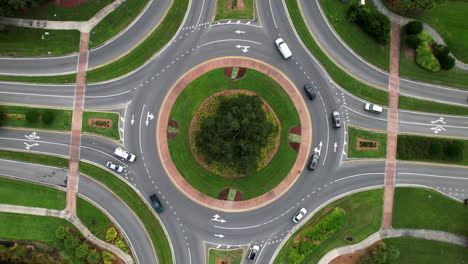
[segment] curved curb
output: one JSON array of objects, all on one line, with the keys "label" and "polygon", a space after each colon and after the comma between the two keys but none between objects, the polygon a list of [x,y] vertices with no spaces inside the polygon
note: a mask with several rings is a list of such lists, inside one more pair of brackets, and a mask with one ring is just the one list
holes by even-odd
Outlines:
[{"label": "curved curb", "polygon": [[[170,89],[165,98],[160,108],[156,132],[157,149],[164,169],[175,186],[186,196],[193,201],[203,206],[216,210],[231,212],[237,212],[253,210],[264,206],[272,202],[280,197],[290,189],[299,177],[307,161],[309,152],[312,144],[312,127],[309,112],[302,97],[293,83],[282,72],[270,65],[258,60],[244,57],[223,57],[204,62],[196,66],[179,78]],[[176,99],[183,89],[195,79],[207,72],[216,69],[224,67],[232,67],[235,66],[243,67],[256,70],[268,76],[281,85],[291,99],[295,106],[299,115],[301,122],[302,143],[304,147],[300,148],[297,159],[286,178],[270,191],[258,197],[244,201],[228,201],[218,200],[208,196],[200,192],[190,185],[180,174],[172,161],[167,142],[167,137],[166,133],[171,109]]]},{"label": "curved curb", "polygon": [[468,248],[468,237],[456,234],[443,231],[434,230],[416,229],[387,229],[375,233],[371,235],[364,240],[357,244],[346,246],[339,247],[334,249],[330,251],[326,254],[319,260],[318,264],[326,264],[330,262],[337,257],[347,254],[353,254],[367,248],[376,242],[387,238],[408,237],[417,238],[427,240],[442,242],[453,244],[459,246]]}]

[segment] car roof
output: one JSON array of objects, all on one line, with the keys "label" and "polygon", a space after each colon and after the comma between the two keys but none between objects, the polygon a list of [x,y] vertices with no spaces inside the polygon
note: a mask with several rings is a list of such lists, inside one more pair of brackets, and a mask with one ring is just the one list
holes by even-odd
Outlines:
[{"label": "car roof", "polygon": [[337,111],[333,111],[333,113],[332,114],[336,116],[339,116],[339,112]]}]

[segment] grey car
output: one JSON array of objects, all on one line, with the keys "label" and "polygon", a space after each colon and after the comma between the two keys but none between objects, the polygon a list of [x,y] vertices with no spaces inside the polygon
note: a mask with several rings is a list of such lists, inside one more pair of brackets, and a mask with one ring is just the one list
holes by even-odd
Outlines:
[{"label": "grey car", "polygon": [[319,155],[316,153],[312,155],[309,162],[308,169],[311,170],[315,170],[318,164],[319,160]]},{"label": "grey car", "polygon": [[314,88],[311,84],[305,84],[304,87],[304,89],[306,93],[310,100],[313,100],[316,96],[316,92]]},{"label": "grey car", "polygon": [[341,127],[341,119],[338,111],[333,111],[332,116],[332,120],[333,126],[334,128],[338,128]]}]

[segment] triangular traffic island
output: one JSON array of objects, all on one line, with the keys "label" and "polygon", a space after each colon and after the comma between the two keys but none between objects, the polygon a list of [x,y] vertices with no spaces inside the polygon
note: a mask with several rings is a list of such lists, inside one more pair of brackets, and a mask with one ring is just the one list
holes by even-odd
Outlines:
[{"label": "triangular traffic island", "polygon": [[170,140],[172,139],[178,134],[179,130],[179,126],[177,122],[177,121],[171,119],[168,123],[167,134],[167,139]]},{"label": "triangular traffic island", "polygon": [[288,138],[289,146],[297,152],[299,152],[299,150],[301,143],[302,138],[301,135],[301,127],[297,126],[293,127],[289,130]]}]

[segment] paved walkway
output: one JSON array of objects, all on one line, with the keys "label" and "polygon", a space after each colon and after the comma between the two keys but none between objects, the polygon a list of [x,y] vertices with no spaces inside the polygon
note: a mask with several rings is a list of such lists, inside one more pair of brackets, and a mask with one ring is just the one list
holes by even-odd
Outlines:
[{"label": "paved walkway", "polygon": [[[267,64],[257,60],[245,57],[225,57],[208,61],[197,66],[188,72],[174,84],[167,95],[161,107],[158,120],[157,129],[157,145],[162,163],[169,177],[178,188],[190,199],[204,206],[215,209],[225,211],[243,211],[252,210],[268,204],[272,202],[289,190],[299,177],[308,159],[308,155],[312,142],[311,134],[312,130],[310,116],[304,101],[298,90],[290,80],[280,71]],[[293,102],[298,112],[301,122],[301,130],[302,140],[297,159],[290,172],[280,184],[270,191],[256,198],[244,201],[226,201],[220,200],[204,195],[194,188],[180,175],[171,159],[167,142],[167,129],[171,108],[178,96],[188,84],[201,75],[207,72],[215,69],[234,66],[243,67],[253,69],[267,75],[281,85]]]},{"label": "paved walkway", "polygon": [[[404,17],[392,12],[392,11],[388,10],[384,4],[383,5],[382,0],[373,0],[376,7],[381,13],[385,15],[389,18],[391,22],[396,23],[400,25],[404,25],[411,21],[415,20],[415,19]],[[423,23],[424,27],[424,31],[425,29],[432,37],[437,43],[441,44],[446,45],[446,44],[443,39],[434,28],[425,23]],[[460,61],[452,54],[452,55],[455,59],[455,67],[460,70],[464,71],[468,71],[468,64],[464,63]]]},{"label": "paved walkway", "polygon": [[58,210],[33,207],[20,206],[4,204],[0,204],[0,212],[21,214],[43,216],[47,216],[61,218],[66,220],[73,224],[81,233],[85,237],[93,244],[104,250],[110,252],[118,257],[128,264],[133,264],[134,262],[131,256],[125,253],[114,245],[103,241],[94,236],[84,224],[74,215],[64,210]]},{"label": "paved walkway", "polygon": [[89,53],[88,49],[89,39],[89,33],[81,33],[80,40],[80,49],[78,61],[78,66],[74,96],[74,101],[72,121],[72,127],[70,145],[70,153],[69,172],[67,188],[67,197],[66,208],[70,213],[75,214],[76,206],[76,197],[78,185],[79,170],[80,150],[81,140],[82,118],[85,96],[86,76],[86,72],[88,64],[88,57]]},{"label": "paved walkway", "polygon": [[375,233],[370,236],[361,242],[357,244],[346,246],[339,247],[332,250],[322,257],[318,263],[319,264],[327,264],[337,257],[348,254],[353,254],[358,252],[367,248],[376,242],[386,238],[405,237],[410,237],[436,241],[448,243],[468,248],[468,237],[447,232],[442,231],[419,229],[387,229]]},{"label": "paved walkway", "polygon": [[397,131],[398,133],[398,102],[399,80],[399,54],[400,32],[400,27],[397,23],[392,23],[390,61],[389,101],[388,119],[387,128],[387,145],[386,170],[384,196],[383,221],[382,226],[383,229],[391,228],[394,192],[395,171],[396,163]]},{"label": "paved walkway", "polygon": [[60,30],[78,30],[82,32],[90,32],[92,28],[105,18],[109,14],[120,6],[126,0],[117,0],[102,9],[94,16],[88,21],[56,21],[40,20],[28,19],[5,17],[0,17],[1,22],[5,25],[9,25],[18,27],[39,28],[43,29]]}]

